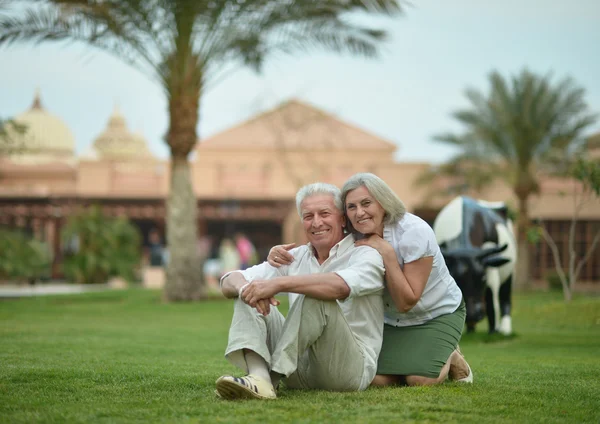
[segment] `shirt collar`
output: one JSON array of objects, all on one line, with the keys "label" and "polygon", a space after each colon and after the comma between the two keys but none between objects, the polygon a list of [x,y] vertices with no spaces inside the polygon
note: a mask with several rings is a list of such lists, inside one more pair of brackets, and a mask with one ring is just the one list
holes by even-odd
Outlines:
[{"label": "shirt collar", "polygon": [[[339,254],[342,254],[354,246],[355,240],[353,234],[348,234],[346,237],[332,247],[329,252],[329,258],[330,258]],[[309,249],[311,255],[316,258],[315,250],[310,243],[308,243]]]}]

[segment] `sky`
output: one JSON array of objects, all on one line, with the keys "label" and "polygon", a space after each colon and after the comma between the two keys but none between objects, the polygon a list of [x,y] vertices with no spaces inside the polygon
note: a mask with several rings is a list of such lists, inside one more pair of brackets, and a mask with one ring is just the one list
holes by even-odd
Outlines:
[{"label": "sky", "polygon": [[[455,152],[449,147],[432,140],[434,135],[462,129],[451,116],[452,111],[468,106],[464,93],[468,86],[486,92],[488,88],[487,76],[493,69],[508,77],[526,68],[540,74],[552,73],[555,82],[568,76],[586,90],[586,99],[591,111],[600,114],[600,0],[413,0],[402,17],[376,20],[390,35],[378,59],[373,60],[322,52],[311,52],[269,60],[260,76],[247,69],[240,69],[206,93],[202,100],[198,132],[201,139],[211,136],[291,98],[299,99],[331,113],[348,122],[398,145],[395,156],[398,161],[439,163],[449,159]],[[52,113],[62,118],[75,136],[77,153],[85,152],[105,127],[116,104],[132,131],[140,131],[148,141],[150,149],[159,157],[169,157],[163,138],[168,125],[166,99],[159,85],[144,74],[107,53],[76,44],[47,44],[21,44],[0,49],[0,118],[14,116],[30,108],[36,89],[40,89],[43,105]],[[600,121],[591,130],[600,131]]]}]

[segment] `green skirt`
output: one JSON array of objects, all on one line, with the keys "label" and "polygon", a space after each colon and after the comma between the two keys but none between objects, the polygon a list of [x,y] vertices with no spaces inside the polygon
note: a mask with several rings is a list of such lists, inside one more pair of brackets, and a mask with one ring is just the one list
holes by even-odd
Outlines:
[{"label": "green skirt", "polygon": [[405,327],[396,327],[384,324],[383,343],[378,362],[377,374],[398,375],[408,376],[414,375],[432,378],[437,378],[448,359],[460,340],[464,326],[466,314],[464,300],[457,310],[453,313],[440,316],[420,325]]}]

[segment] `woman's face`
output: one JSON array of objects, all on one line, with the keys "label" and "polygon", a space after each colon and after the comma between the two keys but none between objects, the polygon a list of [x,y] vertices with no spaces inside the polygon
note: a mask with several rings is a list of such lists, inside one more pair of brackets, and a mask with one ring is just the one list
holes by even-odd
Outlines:
[{"label": "woman's face", "polygon": [[383,232],[385,211],[370,193],[365,186],[361,186],[347,193],[345,204],[347,216],[355,230],[363,234],[377,234],[383,237]]}]

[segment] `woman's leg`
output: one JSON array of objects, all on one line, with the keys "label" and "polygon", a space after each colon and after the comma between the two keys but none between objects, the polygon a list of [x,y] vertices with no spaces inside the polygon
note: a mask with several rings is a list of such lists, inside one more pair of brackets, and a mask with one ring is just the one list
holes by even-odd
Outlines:
[{"label": "woman's leg", "polygon": [[398,385],[402,383],[404,379],[404,376],[395,375],[391,375],[377,374],[371,383],[371,386],[377,387],[381,387],[393,385]]},{"label": "woman's leg", "polygon": [[425,377],[416,375],[414,376],[387,375],[381,374],[376,375],[370,385],[374,387],[381,387],[393,385],[400,385],[404,384],[410,386],[418,386],[433,385],[441,383],[446,380],[450,366],[448,361],[442,368],[440,375],[436,378]]},{"label": "woman's leg", "polygon": [[460,340],[465,320],[465,307],[463,302],[455,312],[435,318],[422,325],[416,326],[400,327],[384,326],[384,339],[378,362],[378,374],[370,385],[377,386],[383,386],[396,384],[405,385],[431,385],[443,383],[446,379],[463,381],[472,380],[472,374],[468,365],[462,356],[457,346]]},{"label": "woman's leg", "polygon": [[432,378],[420,376],[407,376],[406,379],[407,385],[414,386],[433,385],[443,383],[449,376],[451,380],[459,380],[468,377],[470,369],[468,364],[460,352],[457,347],[452,353],[442,368],[438,377],[436,378]]},{"label": "woman's leg", "polygon": [[448,374],[450,367],[450,363],[451,359],[454,354],[454,351],[442,368],[438,377],[434,378],[421,376],[407,376],[406,379],[407,385],[412,386],[421,386],[434,385],[442,383],[447,379]]}]

